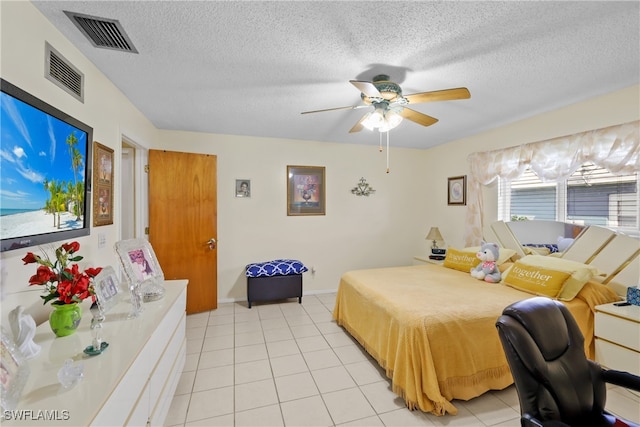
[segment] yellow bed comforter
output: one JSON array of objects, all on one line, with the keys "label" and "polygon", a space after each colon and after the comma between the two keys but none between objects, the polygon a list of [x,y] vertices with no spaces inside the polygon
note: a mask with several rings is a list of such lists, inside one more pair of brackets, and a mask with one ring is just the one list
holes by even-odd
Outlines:
[{"label": "yellow bed comforter", "polygon": [[[339,285],[333,317],[342,326],[374,357],[392,380],[393,391],[403,397],[408,407],[439,415],[458,413],[451,400],[456,399],[468,400],[492,389],[502,389],[510,385],[513,380],[494,324],[505,307],[512,303],[533,296],[501,284],[492,284],[472,278],[469,274],[436,265],[422,265],[350,271],[344,274]],[[585,337],[585,348],[588,355],[593,356],[593,306],[620,299],[608,287],[590,281],[573,301],[565,303],[576,319]]]}]

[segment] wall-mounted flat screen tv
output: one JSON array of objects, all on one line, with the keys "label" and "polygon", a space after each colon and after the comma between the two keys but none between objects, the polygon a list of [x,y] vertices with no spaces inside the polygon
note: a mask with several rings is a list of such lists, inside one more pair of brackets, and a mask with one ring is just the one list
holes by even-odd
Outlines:
[{"label": "wall-mounted flat screen tv", "polygon": [[0,78],[0,228],[1,252],[76,238],[90,233],[91,160],[92,128],[4,80]]}]

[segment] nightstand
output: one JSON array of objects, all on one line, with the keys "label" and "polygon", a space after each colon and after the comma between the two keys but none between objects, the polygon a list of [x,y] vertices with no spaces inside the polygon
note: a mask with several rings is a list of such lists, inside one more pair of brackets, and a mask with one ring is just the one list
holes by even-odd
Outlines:
[{"label": "nightstand", "polygon": [[630,372],[636,375],[640,375],[640,306],[614,306],[614,303],[595,306],[595,353],[596,361],[607,368]]},{"label": "nightstand", "polygon": [[414,265],[419,265],[427,263],[440,265],[443,264],[444,260],[435,260],[431,259],[427,256],[414,256],[413,266]]}]

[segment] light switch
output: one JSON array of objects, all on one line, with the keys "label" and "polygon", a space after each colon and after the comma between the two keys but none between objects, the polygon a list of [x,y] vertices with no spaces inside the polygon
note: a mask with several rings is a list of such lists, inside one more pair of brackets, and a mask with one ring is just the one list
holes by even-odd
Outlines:
[{"label": "light switch", "polygon": [[104,248],[106,245],[106,235],[103,233],[99,233],[98,236],[98,248]]}]

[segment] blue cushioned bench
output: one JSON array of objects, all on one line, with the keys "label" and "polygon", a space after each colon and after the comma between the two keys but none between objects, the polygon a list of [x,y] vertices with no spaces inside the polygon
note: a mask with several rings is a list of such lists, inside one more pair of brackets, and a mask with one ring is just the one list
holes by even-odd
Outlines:
[{"label": "blue cushioned bench", "polygon": [[297,260],[285,259],[278,259],[276,260],[248,264],[246,267],[248,308],[251,308],[253,302],[260,301],[269,301],[292,298],[298,298],[298,302],[301,303],[302,295],[302,273],[308,271],[307,267],[301,262]]}]

